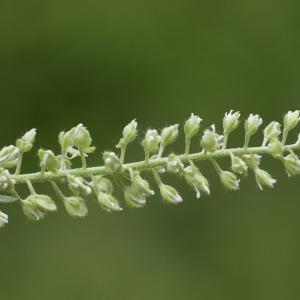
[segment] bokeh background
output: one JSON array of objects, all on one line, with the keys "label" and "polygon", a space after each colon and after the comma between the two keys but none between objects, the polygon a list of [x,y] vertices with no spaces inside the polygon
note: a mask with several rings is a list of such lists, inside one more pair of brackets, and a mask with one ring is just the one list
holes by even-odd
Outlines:
[{"label": "bokeh background", "polygon": [[[0,99],[1,123],[0,138],[2,146],[10,144],[25,131],[33,127],[38,128],[37,146],[58,150],[57,135],[60,130],[67,129],[81,122],[88,126],[98,149],[88,162],[93,165],[101,164],[101,152],[114,147],[120,137],[123,126],[134,118],[138,120],[142,133],[149,127],[161,129],[165,125],[182,122],[193,112],[204,118],[203,127],[215,122],[219,130],[224,112],[230,109],[241,110],[245,119],[250,112],[262,114],[265,124],[274,119],[281,120],[283,113],[291,109],[299,109],[300,90],[299,77],[300,30],[299,1],[240,0],[236,1],[156,0],[148,1],[42,0],[0,0]],[[242,182],[240,191],[233,193],[225,192],[209,164],[201,164],[202,169],[212,183],[212,195],[199,200],[185,184],[176,178],[164,176],[165,182],[172,184],[184,195],[184,204],[174,207],[164,205],[156,195],[143,210],[126,209],[123,213],[107,214],[93,200],[89,200],[89,216],[83,220],[74,220],[67,215],[61,205],[58,213],[50,215],[40,223],[31,223],[24,219],[19,205],[1,207],[10,217],[10,225],[0,232],[0,300],[106,299],[145,299],[204,299],[209,300],[256,299],[299,299],[300,237],[300,212],[299,179],[287,179],[282,166],[272,159],[266,159],[263,164],[279,181],[274,190],[259,191],[252,176]],[[137,143],[128,151],[128,161],[142,159],[142,147]],[[33,171],[37,166],[37,156],[33,154],[25,157],[24,171]],[[231,136],[230,145],[238,145],[242,139],[242,129]],[[183,149],[182,136],[172,150],[178,153]],[[39,192],[51,192],[47,186],[37,186]],[[198,151],[199,137],[193,143],[193,151]],[[260,133],[253,143],[262,141]]]}]

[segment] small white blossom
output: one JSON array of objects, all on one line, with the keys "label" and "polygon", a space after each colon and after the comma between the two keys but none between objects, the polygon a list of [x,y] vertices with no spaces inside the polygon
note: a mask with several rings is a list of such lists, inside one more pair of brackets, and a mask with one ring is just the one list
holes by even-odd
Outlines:
[{"label": "small white blossom", "polygon": [[260,116],[256,114],[257,115],[250,114],[250,115],[246,121],[245,122],[245,131],[247,136],[251,136],[255,134],[256,133],[258,129],[261,125],[263,121],[261,117]]},{"label": "small white blossom", "polygon": [[261,190],[263,190],[263,186],[270,187],[268,188],[273,188],[275,183],[276,183],[276,179],[272,178],[272,176],[266,171],[259,168],[257,168],[254,170],[256,179],[258,186]]},{"label": "small white blossom", "polygon": [[185,122],[184,129],[185,136],[190,139],[195,136],[198,132],[200,127],[200,124],[202,120],[199,116],[197,116],[192,113],[189,119]]},{"label": "small white blossom", "polygon": [[232,110],[231,109],[229,113],[226,112],[224,117],[223,120],[223,124],[224,134],[228,134],[233,131],[238,127],[239,123],[240,114],[239,111],[235,112]]}]

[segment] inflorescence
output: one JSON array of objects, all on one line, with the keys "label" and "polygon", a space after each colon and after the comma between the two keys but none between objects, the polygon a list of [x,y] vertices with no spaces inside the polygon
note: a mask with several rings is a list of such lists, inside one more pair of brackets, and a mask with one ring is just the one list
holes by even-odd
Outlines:
[{"label": "inflorescence", "polygon": [[[249,171],[253,172],[258,186],[261,190],[265,187],[273,187],[276,181],[269,173],[260,167],[262,155],[268,154],[282,162],[288,175],[293,176],[300,174],[300,161],[295,151],[300,149],[300,133],[297,141],[293,144],[286,144],[289,132],[297,126],[300,120],[300,111],[289,112],[283,117],[283,131],[279,122],[273,121],[264,128],[264,137],[261,146],[249,147],[251,137],[257,133],[264,120],[258,115],[250,114],[244,124],[245,135],[243,147],[227,148],[228,137],[240,125],[240,113],[232,111],[226,113],[223,119],[223,134],[218,134],[214,125],[205,130],[200,140],[200,150],[196,153],[190,153],[191,140],[198,135],[202,119],[193,113],[185,123],[183,129],[185,137],[185,149],[184,154],[177,155],[173,153],[164,156],[166,148],[177,139],[180,125],[176,124],[165,128],[159,133],[156,129],[148,129],[141,144],[145,154],[145,160],[138,162],[124,163],[127,146],[137,138],[137,123],[134,119],[123,130],[123,135],[116,147],[121,151],[119,155],[114,152],[103,152],[104,165],[96,167],[87,167],[87,156],[95,151],[89,131],[81,124],[68,131],[59,133],[59,142],[62,151],[58,156],[51,150],[40,149],[38,153],[40,172],[28,174],[21,174],[23,156],[32,149],[36,135],[36,129],[30,130],[13,145],[5,147],[0,151],[0,204],[19,202],[26,217],[32,221],[38,221],[45,217],[47,213],[57,211],[56,202],[48,195],[39,194],[34,187],[35,182],[46,182],[51,185],[57,196],[63,203],[68,214],[74,217],[84,217],[88,214],[85,198],[90,195],[94,194],[102,208],[107,211],[123,211],[120,202],[115,198],[113,181],[122,187],[126,204],[132,207],[139,208],[146,205],[147,198],[155,194],[147,180],[142,177],[142,173],[149,173],[153,176],[164,203],[177,204],[184,201],[175,188],[164,183],[161,175],[166,172],[176,174],[183,178],[191,188],[195,190],[198,199],[202,194],[210,195],[210,186],[208,181],[196,164],[197,161],[206,160],[210,161],[225,188],[229,190],[238,190],[240,181],[238,176],[247,176]],[[23,199],[16,189],[21,184],[27,184],[30,195]],[[224,170],[216,160],[228,157],[231,161],[231,170]],[[8,222],[8,216],[0,210],[0,228]],[[72,168],[72,161],[78,157],[81,161],[82,168]],[[61,184],[68,185],[69,195],[65,194],[60,188]]]}]

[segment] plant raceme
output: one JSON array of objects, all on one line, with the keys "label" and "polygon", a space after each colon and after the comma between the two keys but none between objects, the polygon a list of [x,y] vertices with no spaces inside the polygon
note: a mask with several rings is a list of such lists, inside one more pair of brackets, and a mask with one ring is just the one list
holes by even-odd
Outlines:
[{"label": "plant raceme", "polygon": [[[195,190],[198,199],[201,195],[210,195],[210,186],[208,180],[196,164],[198,161],[209,160],[216,171],[223,186],[229,190],[239,190],[240,177],[247,176],[250,170],[254,175],[259,189],[274,187],[276,181],[268,171],[261,169],[261,159],[263,155],[271,155],[282,163],[289,177],[300,174],[300,160],[295,152],[300,149],[300,135],[294,144],[286,144],[289,132],[297,126],[300,120],[300,111],[288,111],[283,118],[283,130],[279,122],[273,121],[264,128],[263,132],[264,136],[261,146],[249,147],[250,141],[252,136],[257,133],[263,122],[262,118],[258,115],[250,114],[244,123],[245,138],[243,147],[227,148],[227,142],[230,134],[237,129],[240,123],[240,113],[232,111],[226,113],[223,119],[223,127],[222,134],[218,134],[214,125],[205,130],[199,140],[199,152],[190,153],[190,141],[198,135],[202,119],[193,113],[183,126],[185,138],[185,150],[183,154],[177,155],[173,153],[164,156],[166,148],[177,140],[180,125],[176,124],[165,128],[160,132],[154,129],[147,130],[141,145],[146,156],[143,161],[128,163],[124,163],[126,150],[129,144],[136,140],[138,133],[136,120],[131,121],[123,130],[122,137],[116,147],[120,150],[120,154],[113,152],[103,152],[104,165],[93,167],[87,167],[87,156],[95,151],[89,131],[81,124],[68,131],[59,133],[60,154],[55,154],[52,150],[40,149],[38,153],[40,171],[35,173],[21,174],[22,162],[24,154],[32,149],[36,135],[36,129],[30,130],[13,145],[3,148],[0,152],[0,205],[19,201],[26,217],[33,221],[39,221],[48,214],[57,210],[56,202],[48,195],[39,194],[34,187],[35,182],[50,183],[57,196],[63,203],[68,214],[74,217],[82,218],[86,216],[88,212],[86,201],[87,196],[94,195],[101,207],[107,211],[122,211],[121,204],[114,195],[114,187],[113,182],[122,187],[126,204],[132,207],[139,208],[145,206],[148,198],[154,195],[155,191],[144,177],[144,173],[150,173],[154,178],[163,201],[170,204],[179,204],[184,200],[175,188],[164,183],[161,175],[166,172],[176,174],[183,178],[190,187]],[[17,191],[19,184],[24,184],[28,185],[29,195],[24,199]],[[224,170],[217,161],[222,158],[228,158],[231,162],[231,170]],[[0,210],[0,228],[8,222],[8,216]],[[78,157],[81,161],[81,168],[72,168],[72,161]],[[65,195],[59,187],[63,184],[68,186],[69,195]]]}]

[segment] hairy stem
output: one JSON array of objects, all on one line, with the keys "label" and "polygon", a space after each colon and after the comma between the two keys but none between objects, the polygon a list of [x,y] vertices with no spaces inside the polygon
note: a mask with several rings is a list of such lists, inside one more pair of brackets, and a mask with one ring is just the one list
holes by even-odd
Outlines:
[{"label": "hairy stem", "polygon": [[[24,184],[28,179],[32,182],[42,182],[55,181],[66,177],[67,174],[76,176],[80,176],[85,178],[89,177],[93,175],[108,175],[112,173],[110,171],[106,170],[104,166],[100,166],[98,167],[80,168],[68,170],[60,171],[56,173],[46,172],[44,175],[40,172],[18,175],[11,175],[11,178],[15,180],[16,184]],[[211,153],[209,152],[203,152],[194,153],[187,155],[183,154],[178,156],[182,162],[196,161],[216,159],[230,157],[230,153],[240,156],[246,154],[271,154],[271,153],[268,147],[250,147],[246,148],[240,148],[222,149]],[[130,168],[134,170],[142,171],[152,169],[156,167],[165,166],[168,160],[168,156],[159,158],[124,164],[123,167],[126,168]],[[284,146],[284,151],[288,152],[291,150],[295,150],[300,149],[300,143],[293,144]]]}]

